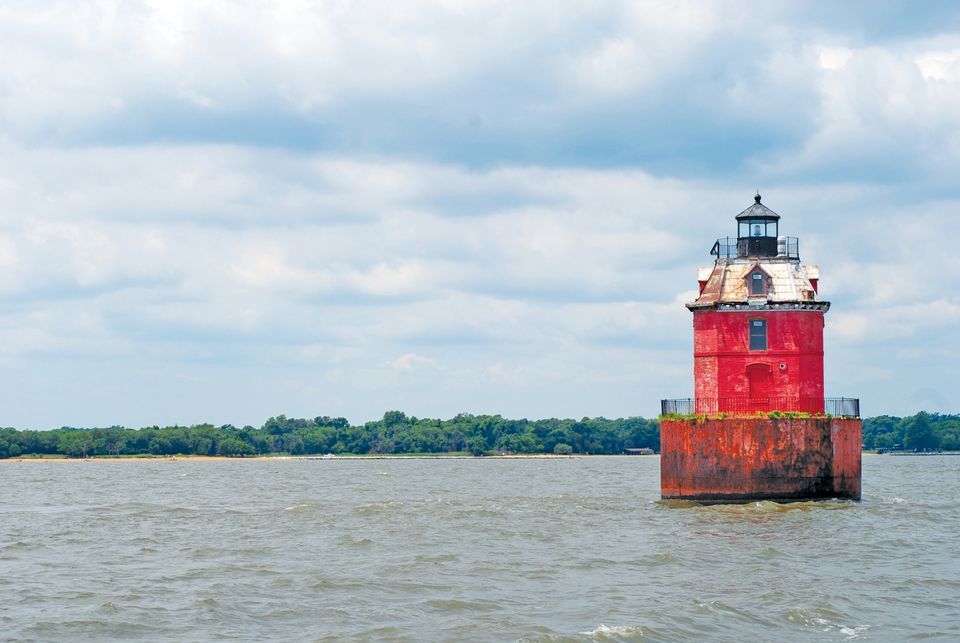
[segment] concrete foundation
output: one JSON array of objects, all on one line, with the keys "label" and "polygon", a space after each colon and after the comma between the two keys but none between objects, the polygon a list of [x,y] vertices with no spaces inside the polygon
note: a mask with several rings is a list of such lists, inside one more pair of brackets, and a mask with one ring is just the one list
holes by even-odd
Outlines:
[{"label": "concrete foundation", "polygon": [[682,499],[703,502],[745,502],[761,500],[789,501],[824,498],[841,498],[859,500],[861,495],[861,453],[862,427],[860,419],[819,417],[801,418],[775,418],[758,416],[715,419],[662,419],[661,424],[661,498],[666,499]]}]

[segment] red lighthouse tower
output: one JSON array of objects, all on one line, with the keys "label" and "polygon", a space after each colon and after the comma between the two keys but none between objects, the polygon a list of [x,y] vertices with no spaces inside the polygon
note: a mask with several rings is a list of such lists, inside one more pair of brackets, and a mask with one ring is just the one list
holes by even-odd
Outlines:
[{"label": "red lighthouse tower", "polygon": [[694,340],[694,399],[663,401],[661,427],[661,497],[706,501],[781,500],[827,497],[860,498],[860,434],[859,401],[851,398],[824,398],[823,319],[831,304],[818,298],[819,267],[800,263],[797,238],[779,236],[779,215],[763,205],[758,194],[753,205],[737,215],[738,237],[718,239],[710,253],[716,257],[713,267],[698,270],[699,296],[686,306],[693,312]]}]

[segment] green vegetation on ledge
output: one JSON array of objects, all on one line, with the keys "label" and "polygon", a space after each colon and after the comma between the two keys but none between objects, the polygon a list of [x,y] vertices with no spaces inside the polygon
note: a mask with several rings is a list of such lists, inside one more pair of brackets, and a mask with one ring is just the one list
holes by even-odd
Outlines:
[{"label": "green vegetation on ledge", "polygon": [[687,414],[675,413],[661,414],[659,419],[670,419],[687,421],[692,420],[699,424],[701,424],[711,419],[744,418],[766,417],[774,419],[809,418],[813,417],[828,418],[832,417],[831,414],[812,414],[808,412],[792,411],[756,411],[754,412],[726,413],[727,412],[707,413],[691,413]]}]

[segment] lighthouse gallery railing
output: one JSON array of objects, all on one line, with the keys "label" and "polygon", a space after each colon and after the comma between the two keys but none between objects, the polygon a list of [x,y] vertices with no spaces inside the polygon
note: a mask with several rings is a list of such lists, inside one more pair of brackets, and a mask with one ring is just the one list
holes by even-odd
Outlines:
[{"label": "lighthouse gallery railing", "polygon": [[661,400],[661,413],[665,415],[720,414],[752,414],[778,411],[817,414],[828,414],[834,416],[860,418],[859,399],[842,397],[835,398],[768,397],[766,398],[702,398],[668,399]]},{"label": "lighthouse gallery railing", "polygon": [[799,241],[797,237],[782,237],[748,237],[744,238],[724,237],[718,238],[711,250],[710,254],[720,258],[731,258],[755,256],[778,257],[786,257],[792,259],[799,259]]}]

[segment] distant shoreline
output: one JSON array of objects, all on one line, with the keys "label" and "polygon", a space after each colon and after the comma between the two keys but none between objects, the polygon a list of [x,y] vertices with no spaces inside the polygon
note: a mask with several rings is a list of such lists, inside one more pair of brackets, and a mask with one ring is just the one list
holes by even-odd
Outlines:
[{"label": "distant shoreline", "polygon": [[[523,454],[531,456],[597,454],[617,455],[642,450],[660,451],[659,419],[635,416],[623,418],[581,418],[511,419],[496,415],[474,415],[462,413],[448,419],[417,418],[398,411],[386,411],[381,419],[354,426],[344,417],[289,418],[283,415],[269,418],[261,427],[205,424],[163,426],[80,428],[66,426],[50,430],[0,428],[0,459],[41,457],[154,459],[149,456],[184,458],[188,457],[263,458],[340,454],[346,457],[418,457],[497,456],[501,454]],[[903,446],[960,451],[960,415],[944,415],[922,412],[910,417],[881,416],[863,419],[862,448],[866,451]]]},{"label": "distant shoreline", "polygon": [[[186,455],[180,456],[152,456],[148,455],[104,457],[100,456],[84,458],[49,457],[23,457],[0,459],[0,464],[7,463],[38,462],[46,463],[119,462],[192,462],[293,461],[371,460],[464,460],[468,461],[491,460],[545,460],[621,458],[659,458],[660,454],[631,455],[625,454],[572,454],[566,455],[546,454],[520,454],[476,456],[457,454],[389,454],[313,456],[265,455],[239,457]],[[912,456],[926,457],[933,456],[960,456],[960,452],[956,451],[936,453],[930,452],[901,452],[880,454],[870,451],[863,451],[862,456],[878,457],[883,455],[903,457]]]},{"label": "distant shoreline", "polygon": [[524,459],[552,459],[609,458],[629,458],[658,457],[660,454],[639,456],[620,454],[599,454],[595,455],[581,454],[562,455],[552,454],[525,454],[478,456],[449,454],[426,455],[422,454],[407,455],[399,454],[379,455],[372,455],[298,456],[262,456],[235,457],[219,456],[157,456],[153,457],[141,456],[98,457],[84,458],[44,457],[25,457],[0,459],[0,463],[9,462],[68,462],[72,463],[93,462],[199,462],[232,461],[321,461],[344,460],[499,460]]},{"label": "distant shoreline", "polygon": [[902,457],[909,456],[956,456],[960,455],[960,452],[954,451],[948,452],[888,452],[884,454],[876,454],[879,455],[886,455]]}]

